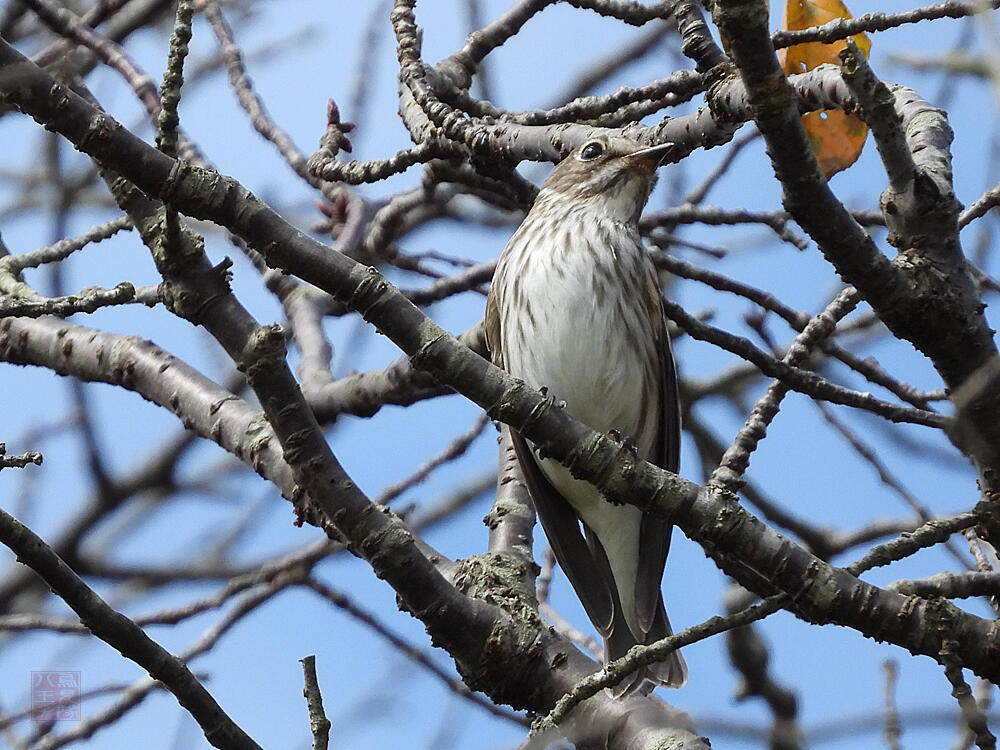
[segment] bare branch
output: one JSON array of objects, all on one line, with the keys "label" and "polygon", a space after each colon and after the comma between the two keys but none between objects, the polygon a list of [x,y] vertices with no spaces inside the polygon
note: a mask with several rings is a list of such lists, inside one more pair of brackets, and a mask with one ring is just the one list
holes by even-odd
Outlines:
[{"label": "bare branch", "polygon": [[324,712],[315,663],[315,655],[310,655],[300,660],[302,665],[304,680],[303,694],[306,700],[310,718],[310,725],[313,738],[312,746],[314,750],[327,750],[331,725]]},{"label": "bare branch", "polygon": [[41,465],[43,460],[42,453],[35,451],[30,451],[17,455],[8,455],[6,452],[6,443],[0,443],[0,470],[7,468],[23,468],[30,464]]},{"label": "bare branch", "polygon": [[130,620],[114,610],[78,577],[41,539],[11,516],[0,510],[0,540],[17,554],[19,560],[39,574],[80,617],[92,632],[127,657],[141,666],[166,685],[201,726],[208,741],[217,748],[258,748],[257,744],[228,716],[180,659],[168,653]]}]

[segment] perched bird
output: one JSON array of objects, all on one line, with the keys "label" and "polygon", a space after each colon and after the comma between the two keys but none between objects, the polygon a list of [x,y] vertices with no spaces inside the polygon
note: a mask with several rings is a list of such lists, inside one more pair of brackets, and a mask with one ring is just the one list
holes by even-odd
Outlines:
[{"label": "perched bird", "polygon": [[[569,414],[599,432],[616,431],[634,440],[639,456],[673,472],[679,464],[680,423],[676,375],[655,269],[640,239],[637,221],[656,181],[656,170],[672,148],[672,143],[647,148],[625,138],[590,139],[558,164],[543,184],[535,202],[500,256],[488,297],[485,321],[487,344],[495,365],[564,403]],[[632,506],[612,505],[591,484],[575,478],[553,458],[541,458],[524,439],[512,432],[516,453],[538,516],[555,555],[593,623],[605,640],[605,661],[623,656],[635,644],[649,644],[671,633],[660,589],[672,528],[660,518]],[[687,679],[687,667],[676,650],[669,659],[633,674],[614,689],[619,694],[638,689],[646,692],[656,685],[680,687]]]}]

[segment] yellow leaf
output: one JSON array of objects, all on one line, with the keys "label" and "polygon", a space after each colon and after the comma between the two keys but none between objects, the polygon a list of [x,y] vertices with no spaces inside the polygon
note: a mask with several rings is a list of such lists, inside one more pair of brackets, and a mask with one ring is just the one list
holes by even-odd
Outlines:
[{"label": "yellow leaf", "polygon": [[[837,110],[809,113],[802,118],[820,166],[827,179],[854,163],[860,155],[867,135],[867,127],[857,116]],[[782,27],[787,30],[798,30],[820,25],[839,18],[852,18],[850,13],[841,0],[786,0]],[[789,75],[808,71],[824,63],[840,64],[838,53],[846,47],[846,41],[840,40],[832,43],[809,42],[793,46],[779,51],[779,60],[785,73]],[[872,44],[865,34],[859,34],[851,37],[867,57]]]}]

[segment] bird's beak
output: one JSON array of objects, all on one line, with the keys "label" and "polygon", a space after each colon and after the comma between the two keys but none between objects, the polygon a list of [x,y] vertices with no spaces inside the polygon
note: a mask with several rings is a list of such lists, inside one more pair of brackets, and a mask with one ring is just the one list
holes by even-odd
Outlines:
[{"label": "bird's beak", "polygon": [[630,162],[634,164],[643,171],[651,174],[657,168],[663,164],[676,149],[676,144],[670,143],[665,143],[638,150],[626,157]]}]

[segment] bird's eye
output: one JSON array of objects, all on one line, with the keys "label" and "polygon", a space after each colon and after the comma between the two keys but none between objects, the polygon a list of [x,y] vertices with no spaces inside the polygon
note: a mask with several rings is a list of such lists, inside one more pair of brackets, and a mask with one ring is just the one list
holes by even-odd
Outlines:
[{"label": "bird's eye", "polygon": [[604,148],[602,144],[596,140],[585,145],[580,152],[580,159],[586,161],[595,159],[601,156],[604,152]]}]

